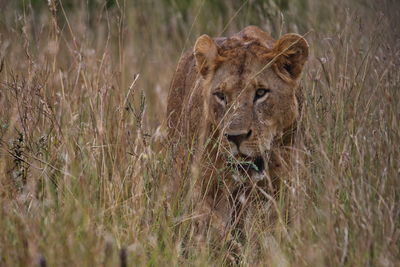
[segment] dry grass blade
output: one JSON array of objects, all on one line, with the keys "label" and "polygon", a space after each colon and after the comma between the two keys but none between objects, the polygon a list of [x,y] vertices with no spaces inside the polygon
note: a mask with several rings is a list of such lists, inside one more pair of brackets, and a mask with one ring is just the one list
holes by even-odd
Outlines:
[{"label": "dry grass blade", "polygon": [[[171,265],[210,266],[227,265],[231,254],[237,247],[238,263],[245,266],[350,266],[398,266],[400,257],[400,86],[399,4],[393,0],[374,1],[260,0],[249,1],[143,0],[134,1],[110,0],[82,1],[72,0],[26,1],[1,1],[0,32],[0,266],[132,266],[141,265],[158,266]],[[276,198],[254,185],[253,190],[269,200],[268,204],[246,213],[244,229],[247,240],[242,240],[240,233],[233,233],[219,244],[205,242],[199,247],[195,229],[196,214],[191,196],[200,171],[190,164],[191,152],[185,165],[186,183],[170,198],[168,188],[177,172],[175,152],[162,138],[169,84],[178,59],[200,35],[206,33],[211,36],[229,35],[251,24],[259,26],[277,37],[282,33],[297,32],[310,43],[310,59],[306,66],[301,85],[304,102],[298,129],[296,172],[282,182],[282,197]],[[279,223],[271,223],[267,218],[273,212]],[[210,164],[215,173],[221,172]],[[243,212],[236,218],[244,218]]]}]

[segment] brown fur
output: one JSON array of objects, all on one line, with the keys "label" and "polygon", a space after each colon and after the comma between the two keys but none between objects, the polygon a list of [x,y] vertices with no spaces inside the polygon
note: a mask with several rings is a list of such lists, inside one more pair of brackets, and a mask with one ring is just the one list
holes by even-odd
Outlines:
[{"label": "brown fur", "polygon": [[[242,212],[238,207],[244,207],[243,196],[247,200],[257,188],[273,194],[277,192],[280,180],[290,169],[290,148],[293,138],[292,134],[298,115],[298,103],[296,96],[299,78],[308,55],[308,44],[300,35],[288,34],[275,41],[269,34],[254,26],[249,26],[231,37],[212,39],[206,35],[199,37],[193,51],[188,52],[182,56],[172,81],[168,99],[168,136],[177,149],[178,174],[173,184],[176,187],[182,185],[183,169],[188,158],[192,155],[193,179],[199,178],[195,186],[197,195],[200,199],[199,210],[205,219],[211,219],[212,228],[218,229],[221,234],[231,225],[236,223]],[[229,161],[233,161],[234,168],[227,167]],[[242,161],[254,162],[251,167]]]}]

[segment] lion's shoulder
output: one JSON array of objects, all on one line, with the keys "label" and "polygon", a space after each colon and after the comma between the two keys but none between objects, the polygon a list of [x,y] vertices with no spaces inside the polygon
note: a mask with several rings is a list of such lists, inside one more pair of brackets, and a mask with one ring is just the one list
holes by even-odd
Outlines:
[{"label": "lion's shoulder", "polygon": [[168,116],[167,120],[168,124],[168,128],[172,130],[177,128],[179,119],[181,116],[182,109],[185,98],[193,84],[197,74],[194,58],[192,51],[188,51],[182,55],[179,61],[171,82],[167,102],[167,112]]}]

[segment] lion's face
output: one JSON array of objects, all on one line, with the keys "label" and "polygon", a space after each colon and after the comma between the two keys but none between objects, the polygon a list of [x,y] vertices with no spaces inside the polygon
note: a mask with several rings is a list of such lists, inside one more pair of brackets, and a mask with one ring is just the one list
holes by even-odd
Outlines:
[{"label": "lion's face", "polygon": [[247,73],[240,76],[228,74],[228,70],[234,68],[226,61],[226,66],[222,66],[217,72],[211,83],[208,94],[209,110],[209,116],[212,122],[222,137],[222,141],[227,143],[232,156],[253,159],[262,156],[269,151],[272,140],[278,134],[282,132],[285,127],[291,125],[297,116],[297,105],[293,88],[284,82],[270,69],[266,70],[261,74],[254,78],[254,73],[258,70],[256,65],[250,65]]},{"label": "lion's face", "polygon": [[[296,43],[288,49],[287,42],[278,40],[275,48],[265,47],[256,42],[242,45],[235,40],[236,44],[226,49],[216,46],[212,39],[201,36],[195,46],[199,49],[195,53],[200,72],[204,79],[204,93],[205,105],[208,119],[213,126],[214,131],[218,132],[219,140],[226,153],[240,162],[250,162],[243,164],[239,167],[252,175],[262,172],[265,167],[265,160],[273,140],[277,135],[281,135],[286,128],[293,124],[297,117],[298,109],[295,95],[297,86],[297,80],[308,54],[308,46],[304,39],[296,35],[290,35],[289,42],[295,39]],[[207,46],[206,53],[200,53]],[[201,41],[202,37],[207,39]]]}]

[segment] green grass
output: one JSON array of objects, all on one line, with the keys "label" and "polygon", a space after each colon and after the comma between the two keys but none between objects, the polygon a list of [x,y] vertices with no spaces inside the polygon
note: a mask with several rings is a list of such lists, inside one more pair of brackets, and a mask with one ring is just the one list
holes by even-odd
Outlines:
[{"label": "green grass", "polygon": [[1,4],[0,35],[0,266],[17,266],[34,265],[46,262],[47,266],[112,266],[119,265],[124,253],[129,266],[140,265],[218,265],[226,263],[228,245],[197,247],[194,241],[190,191],[181,190],[176,199],[168,199],[168,186],[175,173],[173,155],[165,143],[164,121],[169,83],[182,51],[189,49],[199,35],[205,33],[215,36],[228,35],[249,24],[257,24],[278,38],[280,33],[295,32],[306,35],[312,53],[302,78],[304,105],[300,123],[302,145],[299,152],[304,158],[298,165],[298,172],[288,179],[286,191],[276,203],[281,213],[288,205],[294,216],[290,225],[282,221],[272,225],[256,214],[246,222],[249,241],[244,243],[241,265],[258,266],[394,266],[400,263],[400,94],[398,8],[396,1],[386,0],[379,3],[358,0],[333,2],[312,0],[290,1],[232,1],[228,4],[218,1],[107,1],[56,1],[58,5],[48,8],[44,2],[24,0]]}]

